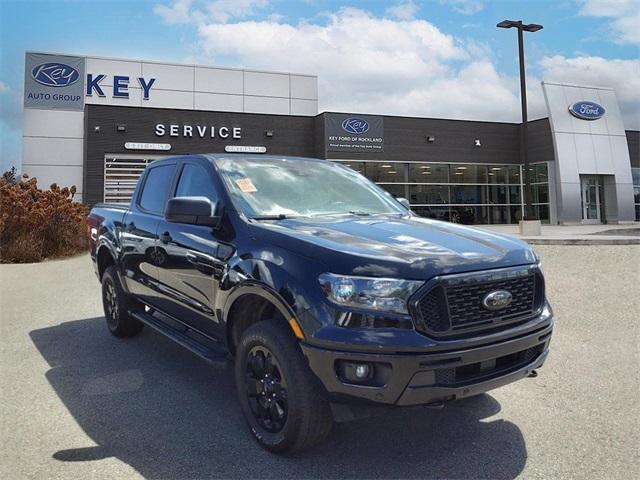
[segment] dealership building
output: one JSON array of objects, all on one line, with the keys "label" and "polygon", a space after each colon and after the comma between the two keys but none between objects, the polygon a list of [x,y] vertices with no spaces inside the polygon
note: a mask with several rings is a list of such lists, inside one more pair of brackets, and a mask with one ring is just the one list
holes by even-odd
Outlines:
[{"label": "dealership building", "polygon": [[[168,155],[226,152],[251,152],[319,158],[346,164],[396,196],[408,199],[417,215],[470,224],[517,223],[523,216],[523,167],[520,163],[520,124],[364,114],[357,112],[318,112],[317,77],[312,75],[43,53],[27,52],[25,58],[23,149],[22,172],[38,179],[40,185],[76,185],[79,199],[88,203],[129,201],[137,179],[149,162]],[[532,198],[535,214],[544,222],[555,224],[622,223],[640,220],[640,132],[625,130],[614,91],[610,88],[542,82],[549,117],[528,122],[527,152],[531,166]]]}]

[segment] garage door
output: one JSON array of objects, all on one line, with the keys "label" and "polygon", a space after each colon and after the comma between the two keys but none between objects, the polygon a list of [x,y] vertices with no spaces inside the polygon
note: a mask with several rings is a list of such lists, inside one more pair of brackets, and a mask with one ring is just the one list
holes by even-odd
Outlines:
[{"label": "garage door", "polygon": [[104,180],[104,194],[103,198],[104,202],[115,203],[129,203],[138,180],[147,165],[162,156],[109,154],[105,155]]}]

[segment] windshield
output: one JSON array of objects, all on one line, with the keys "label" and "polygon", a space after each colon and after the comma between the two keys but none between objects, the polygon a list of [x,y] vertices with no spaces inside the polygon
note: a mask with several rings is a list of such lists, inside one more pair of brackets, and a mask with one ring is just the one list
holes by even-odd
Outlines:
[{"label": "windshield", "polygon": [[386,192],[353,170],[330,161],[280,158],[230,158],[216,160],[216,165],[237,207],[251,218],[278,216],[313,216],[347,214],[369,215],[378,214],[407,214],[406,210]]}]

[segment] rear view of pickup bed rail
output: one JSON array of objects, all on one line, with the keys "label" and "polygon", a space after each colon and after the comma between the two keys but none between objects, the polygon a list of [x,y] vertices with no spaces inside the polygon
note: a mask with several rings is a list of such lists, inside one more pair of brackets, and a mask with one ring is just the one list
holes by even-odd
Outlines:
[{"label": "rear view of pickup bed rail", "polygon": [[396,199],[351,169],[330,161],[260,155],[220,154],[173,157],[152,162],[140,178],[130,205],[97,204],[90,213],[91,254],[101,287],[108,331],[119,337],[134,337],[145,326],[156,329],[216,367],[234,366],[239,401],[251,433],[260,445],[274,452],[300,451],[318,443],[328,435],[334,422],[361,417],[372,408],[414,405],[441,406],[450,401],[476,395],[534,374],[547,358],[553,327],[552,311],[546,299],[544,277],[535,253],[522,241],[463,226],[417,217],[406,207],[404,199]]}]

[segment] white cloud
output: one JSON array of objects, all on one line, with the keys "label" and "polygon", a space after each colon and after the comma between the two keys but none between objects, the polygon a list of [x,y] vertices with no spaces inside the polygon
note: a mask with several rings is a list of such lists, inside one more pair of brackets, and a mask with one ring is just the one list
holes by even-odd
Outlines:
[{"label": "white cloud", "polygon": [[397,20],[377,17],[358,9],[344,8],[333,14],[328,14],[324,23],[302,22],[296,25],[265,21],[257,22],[211,23],[198,27],[202,48],[213,63],[234,63],[257,68],[319,74],[320,109],[410,115],[513,120],[518,104],[514,82],[499,75],[490,61],[479,53],[482,48],[456,40],[425,20]]},{"label": "white cloud", "polygon": [[226,22],[234,18],[241,18],[253,15],[259,9],[268,5],[269,0],[216,0],[207,2],[190,0],[175,0],[168,5],[162,4],[155,5],[153,11],[164,20],[168,24],[202,23],[207,21]]},{"label": "white cloud", "polygon": [[160,16],[167,24],[178,24],[189,23],[194,20],[191,10],[192,0],[175,0],[171,5],[159,4],[154,6],[153,11],[156,15]]},{"label": "white cloud", "polygon": [[484,8],[484,3],[479,0],[437,0],[440,4],[448,6],[453,10],[459,13],[466,15],[473,15],[483,10]]},{"label": "white cloud", "polygon": [[396,4],[386,9],[386,14],[391,17],[402,20],[410,20],[414,18],[420,7],[414,2],[410,0],[406,2]]},{"label": "white cloud", "polygon": [[4,82],[0,81],[0,95],[8,94],[10,91],[10,89]]},{"label": "white cloud", "polygon": [[544,73],[544,78],[549,81],[557,81],[585,85],[613,87],[624,119],[626,129],[640,129],[640,60],[605,59],[601,57],[583,56],[572,58],[566,58],[559,55],[549,57],[545,57],[540,63]]},{"label": "white cloud", "polygon": [[[319,77],[319,110],[518,122],[520,118],[519,86],[518,77],[498,73],[490,48],[483,44],[445,34],[429,21],[418,19],[403,20],[376,16],[359,9],[343,8],[337,11],[295,24],[286,23],[277,17],[260,21],[217,22],[212,20],[195,24],[203,57],[198,60],[222,65],[315,74]],[[606,59],[595,57],[577,56],[576,58],[548,57],[531,68],[527,79],[530,119],[547,115],[540,85],[541,78],[584,84],[611,86],[616,90],[628,128],[638,128],[634,122],[634,112],[638,112],[639,75],[637,61]]]},{"label": "white cloud", "polygon": [[257,9],[264,7],[268,4],[268,0],[216,0],[209,3],[206,8],[211,17],[215,20],[226,22],[232,18],[240,18],[252,15]]},{"label": "white cloud", "polygon": [[579,13],[584,16],[612,18],[609,26],[613,33],[614,41],[621,44],[640,44],[640,0],[578,0],[581,8]]}]

